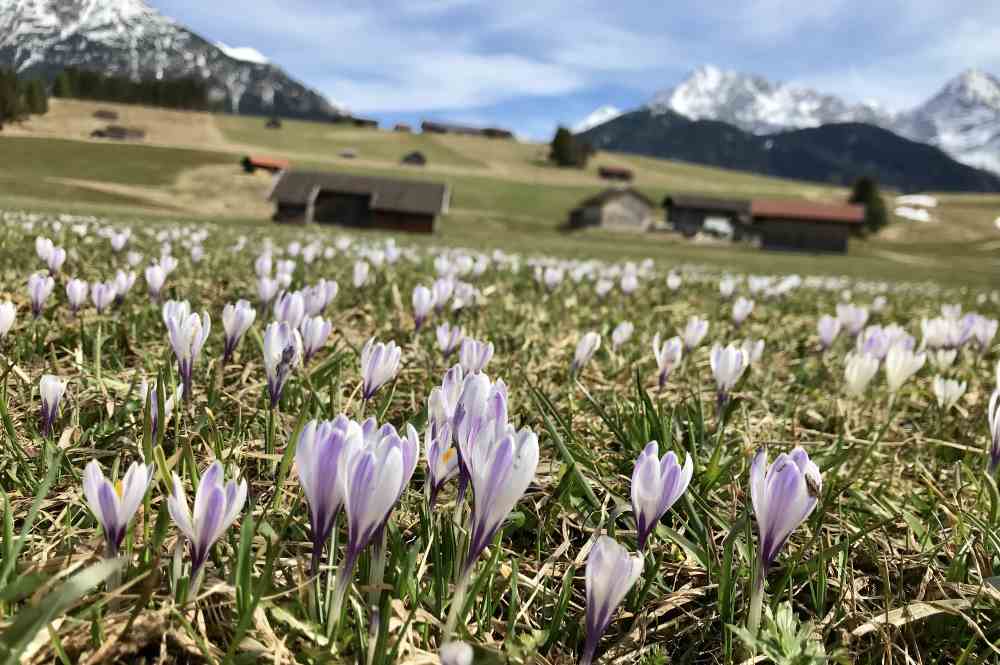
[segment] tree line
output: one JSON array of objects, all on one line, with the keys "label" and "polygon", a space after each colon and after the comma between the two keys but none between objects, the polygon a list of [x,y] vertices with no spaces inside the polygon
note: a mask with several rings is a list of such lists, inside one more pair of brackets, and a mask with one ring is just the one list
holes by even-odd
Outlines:
[{"label": "tree line", "polygon": [[15,71],[11,69],[0,68],[0,130],[7,123],[18,121],[30,115],[43,114],[48,111],[48,97],[44,81],[37,79],[23,80],[19,79]]},{"label": "tree line", "polygon": [[71,98],[110,102],[137,104],[184,110],[209,110],[210,106],[207,86],[202,82],[192,78],[166,79],[148,79],[136,81],[124,76],[110,76],[77,68],[66,68],[55,77],[52,89],[52,96],[58,98]]}]

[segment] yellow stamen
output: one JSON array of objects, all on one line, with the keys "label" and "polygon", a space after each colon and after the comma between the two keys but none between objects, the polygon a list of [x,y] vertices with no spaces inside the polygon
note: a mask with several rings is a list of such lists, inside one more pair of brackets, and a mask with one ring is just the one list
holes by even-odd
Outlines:
[{"label": "yellow stamen", "polygon": [[451,458],[453,458],[456,454],[456,448],[452,447],[443,453],[441,458],[442,462],[446,464],[450,462]]},{"label": "yellow stamen", "polygon": [[120,500],[123,495],[123,484],[121,478],[115,482],[114,488],[117,495]]}]

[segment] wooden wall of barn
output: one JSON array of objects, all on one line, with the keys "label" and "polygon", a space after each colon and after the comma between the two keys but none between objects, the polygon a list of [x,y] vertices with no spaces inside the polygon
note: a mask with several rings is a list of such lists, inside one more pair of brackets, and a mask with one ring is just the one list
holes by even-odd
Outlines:
[{"label": "wooden wall of barn", "polygon": [[761,244],[764,249],[835,253],[846,253],[850,229],[848,224],[810,220],[788,219],[765,219],[755,219],[754,228],[761,238]]}]

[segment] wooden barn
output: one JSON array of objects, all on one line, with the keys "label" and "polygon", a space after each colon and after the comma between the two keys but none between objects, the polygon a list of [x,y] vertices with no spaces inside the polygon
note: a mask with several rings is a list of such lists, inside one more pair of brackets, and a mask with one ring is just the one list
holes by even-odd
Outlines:
[{"label": "wooden barn", "polygon": [[569,213],[569,228],[577,229],[589,227],[597,227],[620,230],[644,231],[651,227],[653,222],[655,203],[639,191],[631,188],[610,188],[584,200]]},{"label": "wooden barn", "polygon": [[667,196],[663,202],[666,213],[666,220],[679,232],[688,237],[693,236],[704,228],[708,220],[723,220],[735,230],[750,221],[751,202],[747,200],[716,198],[697,196]]},{"label": "wooden barn", "polygon": [[780,200],[754,199],[751,204],[751,220],[748,233],[758,237],[763,248],[773,250],[782,250],[816,252],[847,253],[849,235],[863,224],[865,217],[865,206],[843,204],[837,205],[798,200]]},{"label": "wooden barn", "polygon": [[472,136],[480,136],[489,138],[510,139],[514,138],[513,133],[508,130],[492,127],[477,127],[452,123],[447,123],[431,121],[422,121],[421,126],[421,131],[427,133],[452,134]]},{"label": "wooden barn", "polygon": [[622,167],[606,166],[598,166],[598,176],[603,179],[607,180],[625,182],[631,182],[634,178],[634,172],[630,169]]},{"label": "wooden barn", "polygon": [[421,166],[426,165],[427,161],[426,157],[422,151],[414,151],[409,153],[408,153],[401,158],[401,163],[406,165]]},{"label": "wooden barn", "polygon": [[393,128],[393,132],[406,133],[411,133],[412,129],[410,125],[405,123],[396,123]]},{"label": "wooden barn", "polygon": [[433,233],[437,216],[449,212],[450,192],[448,185],[413,180],[395,179],[326,172],[286,171],[278,177],[268,198],[277,204],[273,220],[280,223],[305,224],[309,223],[334,224],[358,228],[392,230],[423,233]]},{"label": "wooden barn", "polygon": [[285,159],[275,158],[263,156],[247,155],[240,162],[244,171],[251,174],[258,170],[263,170],[273,174],[290,169],[290,162]]}]

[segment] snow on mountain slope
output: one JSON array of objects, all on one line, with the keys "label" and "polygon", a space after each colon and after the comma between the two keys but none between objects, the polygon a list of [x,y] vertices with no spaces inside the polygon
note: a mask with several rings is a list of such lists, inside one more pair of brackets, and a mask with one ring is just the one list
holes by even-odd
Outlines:
[{"label": "snow on mountain slope", "polygon": [[232,59],[259,64],[269,64],[269,60],[259,51],[252,47],[231,47],[221,42],[216,42],[215,46]]},{"label": "snow on mountain slope", "polygon": [[915,109],[901,116],[894,130],[912,139],[927,142],[939,147],[965,163],[1000,172],[1000,80],[990,74],[971,68],[950,81],[933,97]]},{"label": "snow on mountain slope", "polygon": [[572,131],[575,133],[583,132],[591,128],[609,121],[620,116],[623,112],[615,106],[607,105],[598,108],[572,127]]},{"label": "snow on mountain slope", "polygon": [[211,100],[239,113],[278,114],[304,117],[327,117],[338,114],[338,109],[319,93],[308,88],[271,64],[256,49],[220,47],[158,12],[142,0],[0,0],[0,66],[13,66],[20,74],[52,77],[65,67],[72,66],[133,78],[198,78],[207,84]]},{"label": "snow on mountain slope", "polygon": [[775,83],[761,77],[723,70],[707,64],[699,68],[680,84],[656,94],[647,106],[653,111],[671,110],[694,120],[706,119],[723,121],[755,134],[766,134],[793,128],[813,127],[835,122],[860,122],[882,125],[892,122],[892,115],[873,104],[851,105],[836,97],[786,83]]}]

